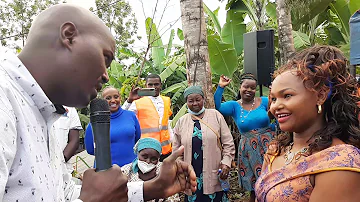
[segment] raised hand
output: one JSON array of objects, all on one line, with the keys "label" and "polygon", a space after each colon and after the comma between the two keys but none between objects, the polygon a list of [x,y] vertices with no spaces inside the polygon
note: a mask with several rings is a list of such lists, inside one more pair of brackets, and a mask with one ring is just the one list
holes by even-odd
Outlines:
[{"label": "raised hand", "polygon": [[223,75],[221,75],[220,78],[219,82],[219,86],[223,88],[230,84],[231,80],[231,79]]},{"label": "raised hand", "polygon": [[138,90],[142,89],[138,87],[134,88],[132,88],[132,91],[131,89],[129,96],[127,100],[130,104],[131,103],[136,100],[141,98],[142,97],[138,95]]}]

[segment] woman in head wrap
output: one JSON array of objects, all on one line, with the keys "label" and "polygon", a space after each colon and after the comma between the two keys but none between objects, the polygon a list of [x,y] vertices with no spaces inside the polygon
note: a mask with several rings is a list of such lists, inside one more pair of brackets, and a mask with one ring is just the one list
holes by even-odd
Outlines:
[{"label": "woman in head wrap", "polygon": [[187,103],[188,113],[179,119],[174,129],[175,139],[173,146],[174,151],[184,144],[185,149],[183,159],[186,162],[191,163],[196,173],[198,186],[195,193],[190,193],[185,197],[185,201],[213,202],[228,201],[227,195],[221,185],[220,180],[226,181],[228,176],[232,160],[234,159],[235,147],[231,133],[222,115],[216,109],[205,109],[204,104],[204,94],[200,86],[191,86],[184,91],[184,97]]},{"label": "woman in head wrap", "polygon": [[[122,167],[121,168],[122,172],[127,176],[129,182],[142,181],[147,181],[152,179],[158,175],[160,170],[161,164],[159,160],[162,150],[161,145],[159,141],[153,138],[143,138],[138,141],[134,147],[134,151],[137,156],[133,162]],[[169,202],[176,201],[180,201],[178,194],[172,196],[165,199],[156,200],[152,200],[152,202],[163,201]]]}]

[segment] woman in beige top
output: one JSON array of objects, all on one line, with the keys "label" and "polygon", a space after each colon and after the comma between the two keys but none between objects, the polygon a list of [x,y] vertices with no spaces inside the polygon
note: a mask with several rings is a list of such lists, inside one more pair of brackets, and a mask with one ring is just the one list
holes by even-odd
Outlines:
[{"label": "woman in beige top", "polygon": [[185,149],[183,159],[184,161],[192,164],[196,173],[198,186],[196,192],[185,197],[185,201],[214,202],[224,202],[228,201],[227,195],[221,186],[220,179],[226,181],[228,176],[232,160],[234,159],[235,149],[233,138],[229,129],[222,115],[216,109],[204,109],[204,94],[200,86],[191,86],[184,91],[184,98],[186,99],[189,113],[181,117],[178,121],[174,129],[175,139],[173,146],[174,151],[184,144]]}]

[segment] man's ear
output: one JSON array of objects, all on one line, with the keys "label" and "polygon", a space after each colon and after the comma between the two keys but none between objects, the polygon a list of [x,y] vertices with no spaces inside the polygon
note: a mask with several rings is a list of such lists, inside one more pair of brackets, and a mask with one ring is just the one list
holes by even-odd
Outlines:
[{"label": "man's ear", "polygon": [[61,25],[60,30],[60,40],[63,46],[69,49],[70,51],[72,48],[72,46],[75,40],[75,38],[78,34],[78,31],[75,25],[71,22],[65,22],[65,23]]}]

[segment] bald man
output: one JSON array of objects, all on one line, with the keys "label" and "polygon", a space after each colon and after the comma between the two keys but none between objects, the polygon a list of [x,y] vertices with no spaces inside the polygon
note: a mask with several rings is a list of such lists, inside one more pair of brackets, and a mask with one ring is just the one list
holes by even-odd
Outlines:
[{"label": "bald man", "polygon": [[82,187],[74,185],[63,163],[64,159],[59,142],[54,133],[53,124],[65,111],[62,105],[73,107],[85,107],[91,99],[96,97],[97,93],[109,79],[106,70],[110,65],[114,57],[115,49],[115,42],[109,30],[97,17],[87,10],[67,4],[52,6],[37,17],[30,30],[26,45],[18,57],[8,52],[0,52],[0,131],[1,136],[0,141],[0,201],[83,201],[88,202],[97,201],[101,202],[114,201],[145,201],[157,198],[164,198],[189,188],[195,191],[196,187],[196,177],[191,165],[175,160],[183,153],[183,148],[177,151],[163,163],[159,177],[150,181],[143,182],[127,183],[127,178],[121,172],[120,168],[115,165],[107,171],[97,172],[91,169],[85,172]]}]

